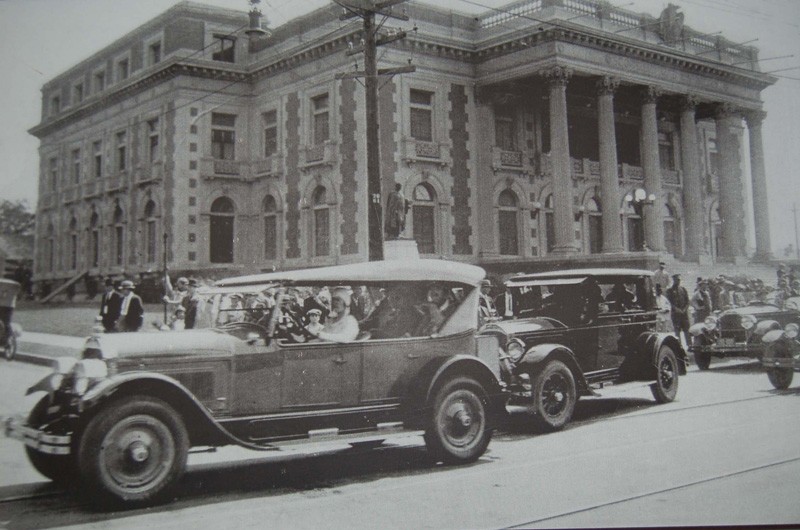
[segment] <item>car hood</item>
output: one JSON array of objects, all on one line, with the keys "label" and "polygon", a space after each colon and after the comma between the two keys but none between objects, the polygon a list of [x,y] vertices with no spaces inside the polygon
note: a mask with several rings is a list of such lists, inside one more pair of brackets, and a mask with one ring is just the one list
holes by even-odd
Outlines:
[{"label": "car hood", "polygon": [[228,354],[234,353],[236,342],[242,342],[230,335],[208,329],[198,330],[157,332],[132,334],[126,333],[109,334],[91,337],[86,342],[85,349],[99,349],[102,353],[103,358],[130,358],[150,356]]},{"label": "car hood", "polygon": [[519,319],[499,321],[488,324],[482,328],[481,332],[494,333],[499,332],[508,335],[515,335],[553,329],[557,326],[551,320],[542,318],[527,318],[525,319]]},{"label": "car hood", "polygon": [[764,303],[766,304],[756,304],[744,306],[727,310],[720,314],[721,316],[730,315],[753,315],[755,316],[771,314],[782,312],[784,311],[775,305]]}]

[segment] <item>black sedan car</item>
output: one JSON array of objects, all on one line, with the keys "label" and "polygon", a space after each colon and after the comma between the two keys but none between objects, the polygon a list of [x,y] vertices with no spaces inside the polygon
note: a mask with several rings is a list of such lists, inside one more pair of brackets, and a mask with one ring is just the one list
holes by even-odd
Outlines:
[{"label": "black sedan car", "polygon": [[692,344],[690,348],[696,363],[701,370],[708,370],[712,357],[744,357],[762,359],[767,344],[762,340],[766,333],[772,330],[783,329],[790,323],[800,324],[800,296],[785,300],[783,307],[767,302],[754,301],[745,306],[729,309],[708,318],[691,326]]},{"label": "black sedan car", "polygon": [[656,400],[663,403],[676,398],[679,375],[686,373],[686,354],[675,336],[655,331],[657,310],[650,271],[619,269],[578,269],[516,276],[505,282],[504,319],[484,326],[480,333],[497,336],[501,347],[501,375],[511,397],[509,404],[525,407],[540,430],[555,430],[564,426],[571,418],[577,399],[581,396],[599,395],[606,387],[627,384],[649,385]]}]

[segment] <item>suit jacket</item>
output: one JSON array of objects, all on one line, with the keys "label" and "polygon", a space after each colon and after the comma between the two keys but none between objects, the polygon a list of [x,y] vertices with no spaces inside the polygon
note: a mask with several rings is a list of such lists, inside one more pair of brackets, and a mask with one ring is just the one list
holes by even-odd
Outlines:
[{"label": "suit jacket", "polygon": [[106,331],[112,331],[119,317],[121,305],[121,297],[116,291],[112,291],[108,293],[104,292],[101,299],[100,316],[102,320],[102,325]]},{"label": "suit jacket", "polygon": [[[143,316],[144,310],[141,298],[137,295],[132,293],[128,308],[126,315],[121,315],[117,323],[117,327],[119,331],[137,331],[141,328],[143,321]],[[124,300],[124,299],[120,297],[120,309]]]}]

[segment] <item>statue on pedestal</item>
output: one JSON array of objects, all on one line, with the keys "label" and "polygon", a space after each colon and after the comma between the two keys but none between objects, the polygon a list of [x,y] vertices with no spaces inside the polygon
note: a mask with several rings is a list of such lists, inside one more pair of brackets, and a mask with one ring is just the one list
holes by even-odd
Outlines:
[{"label": "statue on pedestal", "polygon": [[385,228],[386,238],[390,240],[395,240],[400,238],[400,234],[404,231],[406,218],[407,213],[411,205],[410,201],[406,200],[401,190],[403,188],[398,182],[395,186],[395,190],[390,193],[387,202],[385,222]]}]

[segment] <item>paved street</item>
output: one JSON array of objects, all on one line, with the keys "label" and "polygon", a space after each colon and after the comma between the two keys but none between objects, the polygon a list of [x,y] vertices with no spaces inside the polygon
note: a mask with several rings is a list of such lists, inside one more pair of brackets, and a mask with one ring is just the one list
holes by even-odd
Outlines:
[{"label": "paved street", "polygon": [[[734,524],[800,524],[800,509],[796,502],[797,477],[800,472],[800,402],[797,387],[784,392],[774,391],[757,364],[734,361],[714,364],[710,372],[692,371],[682,380],[677,402],[656,406],[647,388],[636,389],[612,398],[580,400],[574,422],[563,432],[546,435],[531,434],[523,418],[516,418],[495,437],[486,455],[473,465],[461,467],[432,466],[427,460],[420,439],[403,439],[386,449],[365,453],[328,454],[333,446],[307,447],[284,456],[254,459],[257,455],[239,448],[190,456],[190,470],[178,491],[178,500],[167,506],[123,513],[99,513],[51,487],[27,464],[22,447],[12,440],[0,440],[0,467],[3,471],[0,499],[22,498],[0,503],[0,524],[11,529],[71,525],[87,528],[157,528],[264,527],[322,528],[503,528]],[[0,412],[6,414],[20,405],[19,395],[47,369],[12,361],[0,373]]]}]

